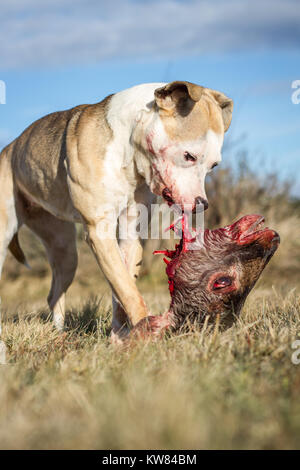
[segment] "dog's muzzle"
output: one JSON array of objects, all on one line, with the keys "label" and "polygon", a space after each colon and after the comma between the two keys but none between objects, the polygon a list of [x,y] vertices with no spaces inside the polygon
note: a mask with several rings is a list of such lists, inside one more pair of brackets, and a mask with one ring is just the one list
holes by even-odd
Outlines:
[{"label": "dog's muzzle", "polygon": [[169,205],[175,204],[174,203],[174,201],[171,194],[170,190],[168,188],[164,188],[164,190],[162,192],[162,196],[166,201]]}]

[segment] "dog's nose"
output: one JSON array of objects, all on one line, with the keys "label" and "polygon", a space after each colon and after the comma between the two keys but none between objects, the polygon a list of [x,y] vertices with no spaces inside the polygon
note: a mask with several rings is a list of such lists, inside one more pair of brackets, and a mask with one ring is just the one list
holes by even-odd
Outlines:
[{"label": "dog's nose", "polygon": [[195,199],[195,205],[193,213],[194,212],[202,212],[208,209],[208,201],[200,196]]}]

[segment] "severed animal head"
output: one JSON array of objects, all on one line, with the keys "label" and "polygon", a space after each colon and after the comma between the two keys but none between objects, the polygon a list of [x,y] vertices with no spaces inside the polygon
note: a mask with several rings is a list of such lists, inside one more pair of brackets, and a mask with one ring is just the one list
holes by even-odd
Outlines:
[{"label": "severed animal head", "polygon": [[173,331],[177,331],[188,322],[201,324],[207,316],[213,321],[218,314],[221,320],[226,326],[230,326],[234,320],[240,313],[245,300],[279,245],[280,240],[279,236],[275,231],[268,228],[262,228],[264,218],[258,215],[247,215],[231,225],[214,230],[204,230],[201,235],[188,240],[183,227],[183,235],[180,242],[173,251],[160,251],[171,260],[165,259],[171,297],[171,302],[169,311],[159,316],[148,317],[135,326],[136,333],[140,332],[143,337],[150,335],[157,335],[163,330],[169,329]]},{"label": "severed animal head", "polygon": [[265,267],[277,249],[280,239],[276,232],[268,228],[262,228],[264,218],[258,215],[247,215],[231,225],[214,230],[205,230],[199,243],[199,249],[184,249],[183,238],[178,248],[172,253],[171,260],[167,267],[171,296],[171,303],[170,310],[173,314],[176,327],[180,326],[188,318],[192,321],[202,322],[208,314],[212,320],[218,313],[221,319],[232,320],[239,315],[242,307],[249,293],[257,281]]}]

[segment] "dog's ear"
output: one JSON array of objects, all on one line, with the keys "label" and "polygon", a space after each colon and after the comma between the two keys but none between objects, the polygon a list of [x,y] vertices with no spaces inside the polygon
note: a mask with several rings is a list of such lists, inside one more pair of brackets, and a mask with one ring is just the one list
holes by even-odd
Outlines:
[{"label": "dog's ear", "polygon": [[156,89],[154,93],[157,106],[161,109],[171,114],[176,110],[185,114],[189,112],[196,102],[200,100],[203,91],[203,87],[189,82],[183,81],[175,81],[170,83],[169,83],[163,87]]},{"label": "dog's ear", "polygon": [[210,94],[212,95],[221,108],[224,125],[224,129],[226,133],[230,125],[232,117],[233,107],[233,100],[229,98],[224,94],[221,92],[209,89]]}]

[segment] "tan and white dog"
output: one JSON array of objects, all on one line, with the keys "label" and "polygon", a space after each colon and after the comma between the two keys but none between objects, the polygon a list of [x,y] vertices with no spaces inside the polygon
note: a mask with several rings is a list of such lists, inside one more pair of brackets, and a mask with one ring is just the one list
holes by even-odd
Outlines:
[{"label": "tan and white dog", "polygon": [[75,275],[77,261],[75,223],[79,222],[84,225],[88,242],[113,291],[113,331],[118,332],[128,319],[133,326],[148,313],[145,303],[135,284],[141,262],[142,252],[140,241],[133,233],[118,244],[116,237],[104,238],[98,236],[97,225],[110,217],[108,206],[116,209],[119,222],[129,207],[131,215],[131,226],[134,226],[134,208],[137,203],[149,204],[155,195],[163,195],[169,204],[175,203],[181,207],[188,204],[195,210],[197,204],[207,207],[204,185],[205,176],[220,160],[224,134],[231,122],[233,102],[222,93],[184,81],[177,81],[167,84],[157,83],[143,84],[109,96],[99,103],[91,105],[81,105],[66,111],[52,113],[35,122],[0,153],[0,275],[8,247],[20,263],[26,261],[18,242],[17,233],[22,224],[26,224],[42,241],[46,249],[53,274],[52,284],[48,300],[57,327],[62,329],[64,324],[65,294]]}]

